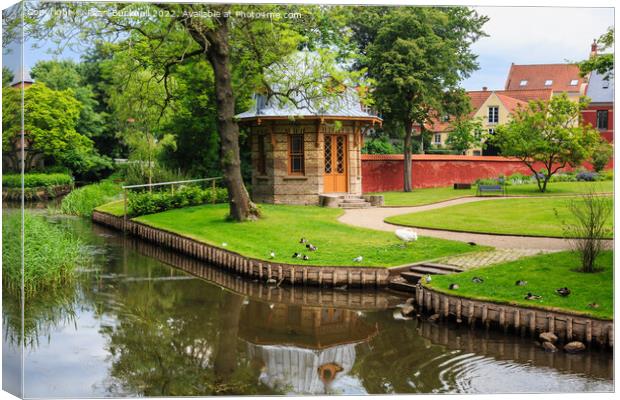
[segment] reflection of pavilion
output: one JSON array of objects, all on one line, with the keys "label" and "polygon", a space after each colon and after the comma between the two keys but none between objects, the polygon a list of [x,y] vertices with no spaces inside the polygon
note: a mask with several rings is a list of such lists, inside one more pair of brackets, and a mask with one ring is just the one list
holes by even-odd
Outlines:
[{"label": "reflection of pavilion", "polygon": [[248,352],[253,361],[263,366],[260,381],[269,387],[297,394],[310,394],[340,392],[353,393],[364,393],[364,388],[356,378],[348,375],[355,362],[357,344],[370,340],[377,332],[377,327],[366,324],[355,311],[343,309],[332,309],[252,302],[244,308],[240,321],[240,336],[248,342]]}]

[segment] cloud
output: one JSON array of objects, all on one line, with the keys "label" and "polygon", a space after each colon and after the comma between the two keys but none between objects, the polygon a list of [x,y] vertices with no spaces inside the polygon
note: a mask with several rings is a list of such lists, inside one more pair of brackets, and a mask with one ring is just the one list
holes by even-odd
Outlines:
[{"label": "cloud", "polygon": [[491,89],[502,89],[511,63],[522,64],[561,63],[581,60],[588,57],[592,40],[603,34],[614,22],[613,8],[538,7],[475,7],[479,14],[488,16],[491,20],[483,27],[488,36],[475,43],[472,48],[479,57],[480,69],[462,84],[466,89],[475,90],[487,85]]}]

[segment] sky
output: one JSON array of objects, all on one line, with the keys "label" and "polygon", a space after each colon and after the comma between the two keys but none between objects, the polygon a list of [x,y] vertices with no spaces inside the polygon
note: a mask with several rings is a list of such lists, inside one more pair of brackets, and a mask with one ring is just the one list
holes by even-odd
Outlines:
[{"label": "sky", "polygon": [[[569,61],[578,61],[588,57],[593,39],[601,36],[614,22],[613,8],[529,7],[475,7],[479,13],[491,18],[485,25],[484,30],[489,36],[481,39],[473,45],[472,50],[477,56],[481,68],[461,83],[466,90],[480,90],[484,85],[490,89],[503,89],[510,64],[563,63]],[[50,59],[54,56],[47,53],[45,44],[42,49],[33,50],[26,45],[25,54],[25,65],[29,70],[39,59]],[[17,70],[19,65],[17,52],[3,58],[3,65],[7,65],[13,70]],[[62,57],[67,58],[79,59],[79,54],[67,52]]]}]

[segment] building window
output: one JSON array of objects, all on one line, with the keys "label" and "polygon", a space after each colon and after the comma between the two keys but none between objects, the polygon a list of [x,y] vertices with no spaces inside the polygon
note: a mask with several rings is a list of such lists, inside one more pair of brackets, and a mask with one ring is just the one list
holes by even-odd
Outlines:
[{"label": "building window", "polygon": [[576,86],[578,84],[578,80],[576,79],[574,79],[570,81],[570,86]]},{"label": "building window", "polygon": [[603,79],[602,84],[602,88],[604,89],[608,89],[609,87],[609,79]]},{"label": "building window", "polygon": [[443,115],[441,119],[443,123],[444,122],[449,122],[450,118],[451,117],[447,114],[445,115]]},{"label": "building window", "polygon": [[304,154],[304,134],[293,134],[289,136],[289,174],[294,175],[303,175],[305,171]]},{"label": "building window", "polygon": [[602,130],[607,130],[608,128],[608,110],[597,110],[597,129]]},{"label": "building window", "polygon": [[493,135],[495,134],[495,130],[493,128],[489,128],[488,131],[489,135]]},{"label": "building window", "polygon": [[551,86],[553,84],[553,80],[546,80],[544,84],[546,86]]},{"label": "building window", "polygon": [[474,137],[476,141],[481,142],[482,140],[482,132],[478,129],[476,129],[474,133]]},{"label": "building window", "polygon": [[499,121],[499,108],[496,106],[492,106],[488,108],[488,122],[491,123],[498,123]]},{"label": "building window", "polygon": [[265,143],[266,135],[260,135],[257,137],[258,141],[258,149],[257,170],[259,175],[266,175],[266,156]]},{"label": "building window", "polygon": [[527,85],[528,81],[526,80],[521,80],[519,86],[524,87]]},{"label": "building window", "polygon": [[479,150],[474,150],[473,153],[474,156],[481,156],[481,151]]},{"label": "building window", "polygon": [[434,144],[441,144],[441,134],[434,134]]}]

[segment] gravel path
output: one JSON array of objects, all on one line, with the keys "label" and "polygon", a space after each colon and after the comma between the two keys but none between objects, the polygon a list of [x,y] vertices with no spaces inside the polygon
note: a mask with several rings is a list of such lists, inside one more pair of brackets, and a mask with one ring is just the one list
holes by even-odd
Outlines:
[{"label": "gravel path", "polygon": [[[534,251],[558,251],[570,249],[568,240],[557,238],[528,237],[459,232],[414,228],[419,235],[466,242],[474,242],[478,244],[504,249],[526,249]],[[384,222],[385,218],[397,215],[419,212],[447,207],[455,205],[481,201],[506,199],[515,197],[488,197],[484,198],[474,197],[466,197],[422,206],[402,207],[386,207],[359,209],[347,209],[338,221],[351,225],[373,229],[393,232],[400,227]],[[608,246],[613,246],[613,240],[608,240]]]}]

